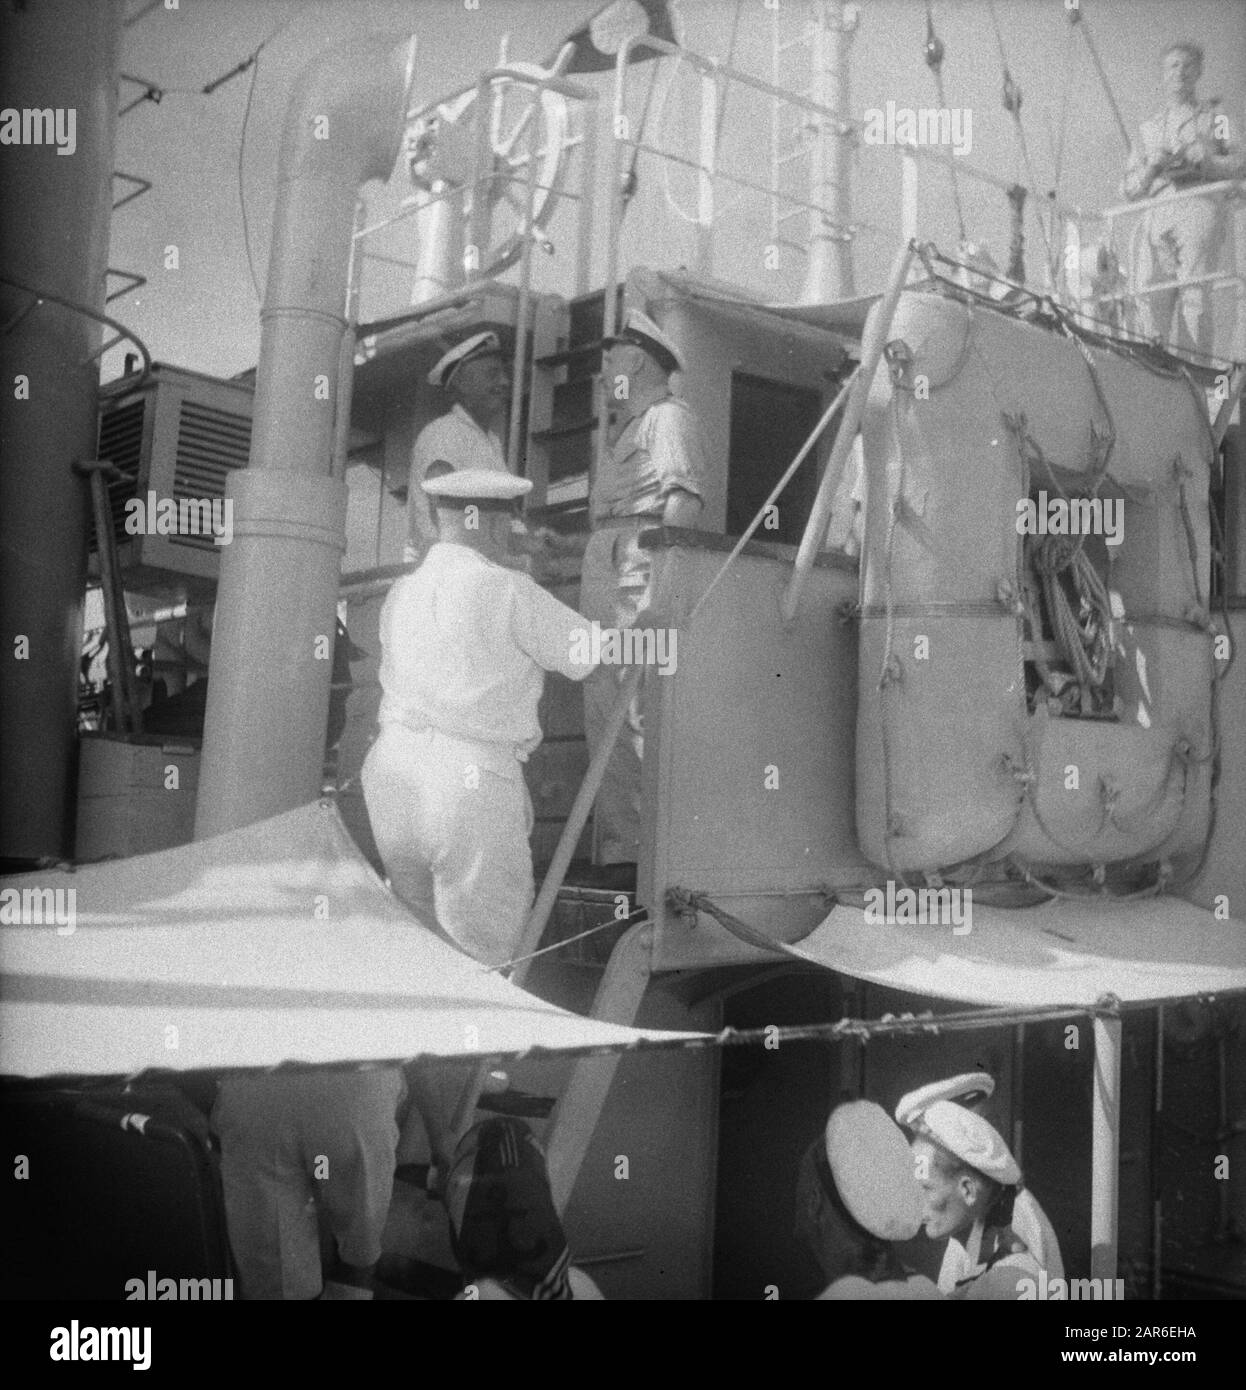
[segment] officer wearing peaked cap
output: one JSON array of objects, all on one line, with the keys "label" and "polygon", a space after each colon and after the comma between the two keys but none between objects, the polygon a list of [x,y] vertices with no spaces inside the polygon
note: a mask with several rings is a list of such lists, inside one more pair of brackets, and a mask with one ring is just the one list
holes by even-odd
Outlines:
[{"label": "officer wearing peaked cap", "polygon": [[509,472],[501,437],[511,390],[500,337],[493,330],[476,333],[445,351],[426,376],[429,384],[447,391],[454,403],[449,411],[426,424],[415,439],[408,479],[408,560],[420,559],[436,538],[436,529],[422,485],[428,478],[462,468]]},{"label": "officer wearing peaked cap", "polygon": [[1022,1186],[1021,1171],[999,1132],[983,1117],[950,1100],[936,1100],[917,1116],[912,1146],[917,1172],[926,1197],[924,1225],[929,1238],[949,1237],[949,1246],[940,1275],[940,1289],[950,1296],[975,1301],[1017,1300],[1027,1280],[1039,1281],[1042,1269],[1037,1258],[1014,1228],[1014,1206]]},{"label": "officer wearing peaked cap", "polygon": [[[437,538],[436,525],[422,483],[462,468],[509,474],[502,438],[510,396],[510,381],[502,342],[496,331],[477,332],[443,353],[427,374],[428,384],[445,390],[455,401],[450,411],[427,424],[415,439],[408,483],[408,561],[420,560]],[[544,527],[528,529],[516,513],[508,555],[547,558],[566,549],[564,537]],[[516,568],[528,568],[523,558],[502,561]]]},{"label": "officer wearing peaked cap", "polygon": [[[920,1130],[923,1115],[938,1101],[953,1102],[978,1115],[995,1091],[995,1081],[988,1073],[979,1072],[962,1074],[918,1088],[902,1097],[895,1110],[896,1121],[908,1130]],[[1013,1200],[1011,1229],[1047,1274],[1049,1280],[1064,1277],[1064,1270],[1058,1239],[1050,1221],[1028,1187],[1019,1187]],[[965,1246],[957,1238],[950,1238],[945,1253],[938,1284],[944,1293],[951,1293],[969,1273]]]},{"label": "officer wearing peaked cap", "polygon": [[[695,526],[702,510],[707,476],[707,444],[702,428],[688,405],[671,391],[670,374],[685,367],[678,348],[650,317],[634,308],[625,317],[621,330],[605,342],[601,379],[612,413],[590,493],[591,535],[584,554],[580,606],[586,617],[611,630],[633,626],[639,613],[651,604],[649,555],[638,544],[642,531],[660,526]],[[634,870],[639,844],[640,769],[644,749],[639,698],[635,699],[614,748],[595,804],[597,862]],[[622,675],[618,668],[601,668],[585,685],[586,736],[593,751],[600,744]]]},{"label": "officer wearing peaked cap", "polygon": [[797,1204],[798,1230],[808,1242],[830,1282],[820,1300],[932,1300],[941,1297],[935,1285],[925,1277],[907,1274],[891,1243],[911,1239],[921,1227],[923,1203],[907,1144],[900,1130],[876,1103],[856,1100],[834,1109],[822,1134],[806,1154],[798,1181]]},{"label": "officer wearing peaked cap", "polygon": [[548,670],[582,681],[592,669],[590,625],[525,575],[503,565],[515,506],[532,484],[498,470],[462,470],[423,482],[422,492],[435,501],[440,537],[418,569],[395,582],[381,610],[380,733],[363,766],[362,781],[376,843],[394,890],[420,918],[487,965],[498,966],[513,957],[533,896],[533,871],[528,839],[533,813],[521,766],[542,740],[536,711]]}]

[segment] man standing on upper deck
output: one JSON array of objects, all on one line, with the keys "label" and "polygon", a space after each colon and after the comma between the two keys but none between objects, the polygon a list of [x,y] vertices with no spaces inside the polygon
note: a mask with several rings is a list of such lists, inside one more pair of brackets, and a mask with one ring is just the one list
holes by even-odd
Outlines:
[{"label": "man standing on upper deck", "polygon": [[425,426],[417,435],[413,448],[408,481],[408,560],[420,560],[438,537],[428,498],[421,485],[426,481],[449,472],[464,469],[481,469],[508,472],[502,436],[510,394],[510,382],[499,337],[492,331],[478,332],[442,354],[427,375],[428,384],[444,389],[454,401],[451,409]]},{"label": "man standing on upper deck", "polygon": [[[1246,162],[1217,99],[1197,101],[1194,88],[1203,70],[1203,49],[1191,41],[1173,43],[1163,54],[1164,110],[1141,125],[1127,165],[1121,191],[1128,200],[1163,199],[1148,216],[1145,229],[1150,268],[1138,277],[1146,284],[1196,280],[1213,273],[1227,224],[1222,200],[1215,197],[1173,196],[1198,185],[1237,178],[1246,172]],[[1145,318],[1150,333],[1183,350],[1210,351],[1213,326],[1207,285],[1195,284],[1186,289],[1171,288],[1146,296]],[[1179,320],[1174,324],[1174,309],[1180,308]]]},{"label": "man standing on upper deck", "polygon": [[[591,535],[584,555],[580,607],[585,617],[610,630],[634,626],[638,613],[650,606],[651,561],[638,542],[642,531],[661,526],[695,526],[701,513],[707,476],[708,448],[702,428],[688,405],[671,392],[670,375],[684,366],[677,348],[648,316],[631,309],[619,334],[606,341],[601,378],[611,406],[606,443],[590,494]],[[617,887],[631,887],[638,855],[641,758],[644,746],[639,693],[613,750],[595,805],[598,863],[620,866]],[[597,750],[626,667],[599,667],[585,683],[585,725],[590,751]]]},{"label": "man standing on upper deck", "polygon": [[[472,335],[443,354],[428,373],[428,384],[443,388],[454,401],[451,410],[428,423],[415,438],[408,478],[408,538],[404,556],[408,563],[421,560],[439,537],[429,498],[422,489],[422,484],[452,472],[470,469],[509,473],[502,437],[510,399],[511,383],[499,334],[489,330]],[[509,556],[500,562],[513,568],[529,570],[525,555],[545,561],[569,549],[565,538],[546,527],[528,528],[520,517],[513,518]]]}]

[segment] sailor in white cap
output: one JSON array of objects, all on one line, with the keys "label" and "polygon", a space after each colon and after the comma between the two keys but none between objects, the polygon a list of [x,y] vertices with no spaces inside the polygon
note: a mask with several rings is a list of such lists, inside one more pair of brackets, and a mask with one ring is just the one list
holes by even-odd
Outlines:
[{"label": "sailor in white cap", "polygon": [[[584,555],[580,607],[585,616],[609,630],[633,626],[638,613],[650,603],[650,556],[638,545],[642,531],[660,526],[696,526],[702,509],[707,476],[707,440],[691,408],[671,392],[670,375],[684,366],[679,349],[651,318],[634,308],[626,315],[621,330],[606,342],[601,381],[612,409],[605,444],[590,492],[591,535]],[[633,874],[638,855],[640,774],[643,745],[639,697],[615,745],[596,803],[597,863],[622,866],[623,878]],[[617,667],[600,669],[585,685],[586,733],[591,750],[598,746],[623,673]]]},{"label": "sailor in white cap", "polygon": [[1022,1183],[1021,1171],[1000,1134],[985,1118],[952,1101],[938,1100],[926,1107],[915,1121],[916,1135],[912,1143],[917,1176],[926,1194],[925,1229],[930,1239],[949,1237],[949,1247],[940,1276],[940,1289],[950,1296],[972,1300],[1018,1300],[1027,1280],[1039,1280],[1042,1266],[1013,1227],[1014,1204]]},{"label": "sailor in white cap", "polygon": [[924,1111],[939,1100],[954,1101],[976,1112],[995,1092],[995,1081],[988,1073],[978,1072],[962,1074],[926,1085],[904,1095],[898,1103],[894,1112],[897,1123],[908,1129],[912,1129]]},{"label": "sailor in white cap", "polygon": [[930,1279],[905,1272],[892,1243],[912,1239],[921,1228],[923,1201],[908,1146],[900,1130],[877,1104],[861,1100],[839,1105],[830,1116],[824,1132],[806,1154],[797,1183],[797,1225],[831,1283],[818,1298],[825,1300],[933,1300],[942,1297]]},{"label": "sailor in white cap", "polygon": [[[979,1072],[962,1074],[926,1085],[903,1096],[895,1108],[895,1119],[908,1130],[919,1130],[922,1117],[931,1106],[940,1101],[953,1102],[979,1115],[995,1091],[995,1081],[988,1073]],[[1025,1245],[1028,1251],[1046,1272],[1049,1280],[1064,1277],[1064,1269],[1058,1240],[1053,1226],[1028,1187],[1020,1187],[1013,1198],[1011,1230]],[[968,1277],[969,1269],[966,1248],[959,1239],[950,1238],[945,1252],[938,1282],[943,1293],[952,1293],[960,1281]]]},{"label": "sailor in white cap", "polygon": [[[502,437],[510,398],[510,382],[503,345],[497,332],[483,331],[474,334],[442,354],[426,376],[429,384],[443,389],[454,399],[452,409],[424,426],[415,440],[408,480],[408,541],[404,557],[409,562],[420,561],[437,538],[437,529],[429,499],[420,488],[423,482],[453,471],[470,468],[509,473]],[[512,523],[508,564],[519,569],[529,569],[525,555],[546,559],[577,547],[552,529],[542,527],[528,528],[517,514]]]},{"label": "sailor in white cap", "polygon": [[408,477],[408,559],[420,559],[436,539],[436,528],[421,484],[429,477],[459,469],[508,471],[502,436],[510,395],[510,382],[501,341],[497,332],[482,330],[451,347],[435,363],[426,377],[429,384],[447,391],[454,403],[449,411],[428,423],[416,436]]},{"label": "sailor in white cap", "polygon": [[492,966],[513,956],[533,897],[533,869],[528,840],[533,814],[521,766],[542,739],[536,711],[548,670],[582,681],[594,665],[590,624],[526,575],[503,566],[515,503],[532,485],[499,470],[463,470],[422,483],[423,494],[435,498],[440,536],[419,568],[395,582],[381,610],[380,733],[363,766],[362,781],[376,842],[394,890],[423,921],[439,929],[469,954]]}]

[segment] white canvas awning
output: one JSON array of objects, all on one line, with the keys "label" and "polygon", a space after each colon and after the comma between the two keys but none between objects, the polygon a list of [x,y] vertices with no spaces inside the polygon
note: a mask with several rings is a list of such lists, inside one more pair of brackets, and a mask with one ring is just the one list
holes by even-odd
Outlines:
[{"label": "white canvas awning", "polygon": [[[694,1036],[602,1024],[557,1008],[492,974],[423,927],[381,881],[360,853],[332,805],[313,804],[237,831],[169,851],[93,866],[18,876],[0,884],[0,1075],[131,1075],[148,1068],[187,1069],[270,1067],[284,1062],[329,1063],[552,1051]],[[10,925],[24,894],[42,889],[43,925]]]},{"label": "white canvas awning", "polygon": [[1246,922],[1222,919],[1178,897],[1157,897],[1124,902],[1056,900],[1031,908],[1005,909],[974,903],[968,931],[956,936],[952,924],[908,925],[871,924],[862,909],[839,905],[797,948],[804,959],[870,982],[917,994],[982,1005],[1028,1007],[1091,1005],[1109,994],[1128,1004],[1246,989]]}]

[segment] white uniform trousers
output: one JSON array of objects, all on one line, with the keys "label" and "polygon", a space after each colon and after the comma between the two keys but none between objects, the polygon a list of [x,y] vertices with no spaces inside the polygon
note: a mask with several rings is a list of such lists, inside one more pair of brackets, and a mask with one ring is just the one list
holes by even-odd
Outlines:
[{"label": "white uniform trousers", "polygon": [[[584,554],[579,608],[584,617],[606,628],[629,628],[649,602],[651,559],[636,541],[640,533],[661,523],[647,516],[625,524],[596,530],[590,537]],[[641,775],[644,742],[640,692],[638,688],[612,752],[594,805],[596,861],[603,864],[637,862],[639,855]],[[584,681],[585,728],[590,754],[596,752],[620,686],[631,668],[623,665],[600,665]]]},{"label": "white uniform trousers", "polygon": [[401,1071],[391,1068],[336,1073],[323,1071],[225,1078],[212,1116],[221,1145],[221,1172],[229,1236],[245,1299],[259,1300],[311,1300],[322,1292],[320,1220],[322,1214],[344,1262],[365,1268],[377,1262],[392,1195],[398,1128],[395,1118],[406,1089]]},{"label": "white uniform trousers", "polygon": [[508,751],[426,728],[418,732],[387,722],[366,758],[361,777],[375,841],[393,889],[415,915],[483,964],[500,965],[513,958],[535,894],[529,837],[534,816],[521,765]]}]

